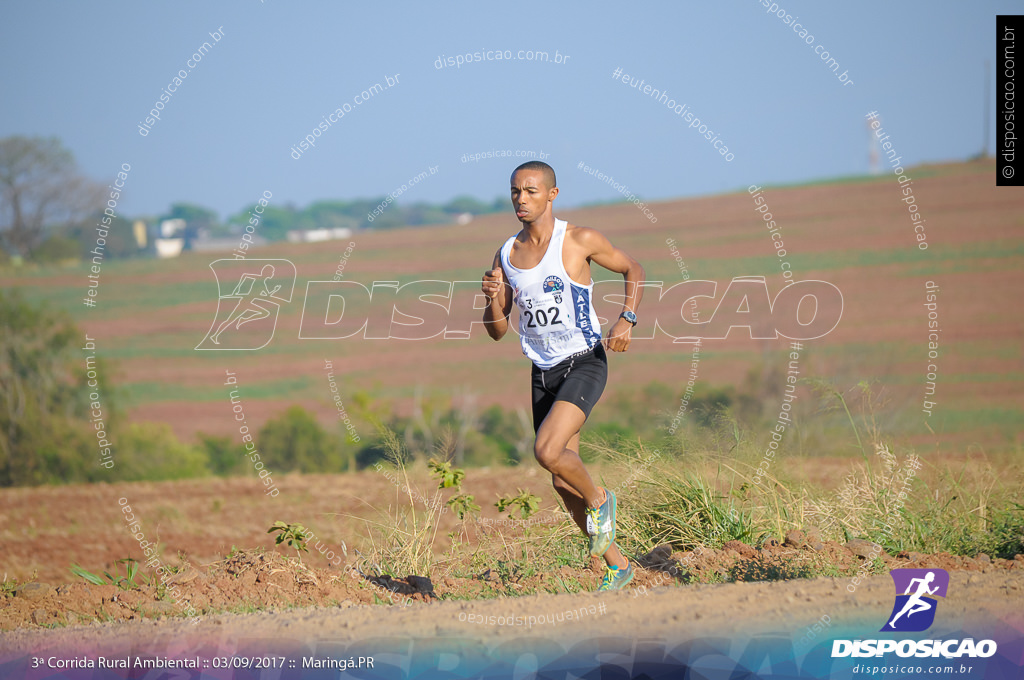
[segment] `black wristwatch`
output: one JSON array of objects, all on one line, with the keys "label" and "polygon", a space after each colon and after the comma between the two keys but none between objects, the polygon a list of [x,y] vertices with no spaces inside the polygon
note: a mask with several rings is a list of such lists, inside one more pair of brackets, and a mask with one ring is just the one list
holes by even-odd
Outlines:
[{"label": "black wristwatch", "polygon": [[627,310],[620,314],[619,318],[623,318],[630,322],[634,327],[637,323],[637,317],[634,312]]}]

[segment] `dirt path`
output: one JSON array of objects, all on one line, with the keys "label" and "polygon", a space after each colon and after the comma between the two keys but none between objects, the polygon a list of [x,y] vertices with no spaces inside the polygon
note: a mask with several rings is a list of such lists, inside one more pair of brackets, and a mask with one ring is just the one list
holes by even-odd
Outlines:
[{"label": "dirt path", "polygon": [[[580,669],[601,661],[620,665],[633,678],[638,668],[657,663],[678,671],[685,665],[725,669],[739,661],[804,672],[812,665],[811,677],[850,677],[848,668],[862,659],[830,659],[832,639],[887,638],[878,631],[893,607],[893,582],[887,575],[863,580],[851,594],[849,578],[657,588],[622,592],[531,596],[511,599],[418,603],[408,607],[358,606],[343,602],[341,608],[317,608],[202,617],[197,625],[179,618],[37,630],[23,629],[3,633],[0,639],[0,677],[21,677],[32,657],[47,658],[151,656],[186,659],[199,657],[201,664],[217,658],[250,655],[283,657],[283,669],[231,675],[222,670],[210,677],[309,677],[316,659],[374,657],[376,676],[365,667],[366,677],[449,677],[502,677],[502,668],[536,669],[557,664]],[[975,664],[972,677],[1020,677],[1024,644],[1024,581],[1017,570],[987,573],[952,572],[948,596],[939,602],[934,625],[925,633],[896,634],[894,638],[955,638],[995,639],[1000,651],[990,659],[923,660],[927,663]],[[64,677],[93,677],[84,669]],[[831,674],[832,664],[845,670],[843,675]]]}]

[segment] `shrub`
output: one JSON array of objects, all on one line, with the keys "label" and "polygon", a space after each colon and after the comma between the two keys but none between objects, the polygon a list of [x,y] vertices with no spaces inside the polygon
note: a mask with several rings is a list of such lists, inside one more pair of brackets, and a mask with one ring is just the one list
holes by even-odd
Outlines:
[{"label": "shrub", "polygon": [[78,260],[81,254],[81,245],[73,239],[58,235],[52,235],[32,251],[31,259],[36,262],[43,263],[49,263],[70,260]]},{"label": "shrub", "polygon": [[119,479],[134,481],[141,480],[151,481],[194,478],[209,475],[208,458],[205,450],[180,442],[174,435],[169,424],[146,422],[129,425],[119,437],[114,472]]},{"label": "shrub", "polygon": [[108,433],[116,419],[113,396],[106,383],[107,367],[100,359],[92,359],[96,386],[89,386],[81,349],[84,335],[71,321],[67,314],[24,302],[19,293],[0,290],[0,324],[4,329],[0,336],[0,486],[10,486],[85,480],[103,471],[98,466],[99,457],[89,396],[92,391],[103,393],[103,425]]},{"label": "shrub", "polygon": [[341,453],[341,442],[322,428],[313,415],[298,405],[289,408],[278,418],[268,421],[260,431],[258,437],[258,447],[262,458],[268,467],[276,471],[327,472],[338,472],[344,467],[344,459]]}]

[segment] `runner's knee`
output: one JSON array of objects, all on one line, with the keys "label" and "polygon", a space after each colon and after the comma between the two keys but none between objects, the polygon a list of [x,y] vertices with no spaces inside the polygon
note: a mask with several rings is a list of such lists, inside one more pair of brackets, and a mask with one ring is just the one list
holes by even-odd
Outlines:
[{"label": "runner's knee", "polygon": [[539,464],[546,469],[549,469],[556,464],[564,448],[553,445],[549,442],[543,442],[539,440],[534,444],[534,455]]}]

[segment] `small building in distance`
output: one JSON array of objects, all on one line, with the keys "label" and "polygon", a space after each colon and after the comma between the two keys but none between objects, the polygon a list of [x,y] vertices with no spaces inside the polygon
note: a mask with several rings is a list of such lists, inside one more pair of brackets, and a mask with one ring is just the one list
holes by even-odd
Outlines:
[{"label": "small building in distance", "polygon": [[337,227],[335,228],[326,228],[303,230],[292,230],[288,231],[286,237],[288,242],[296,243],[320,242],[350,238],[353,233],[351,229],[343,227]]}]

